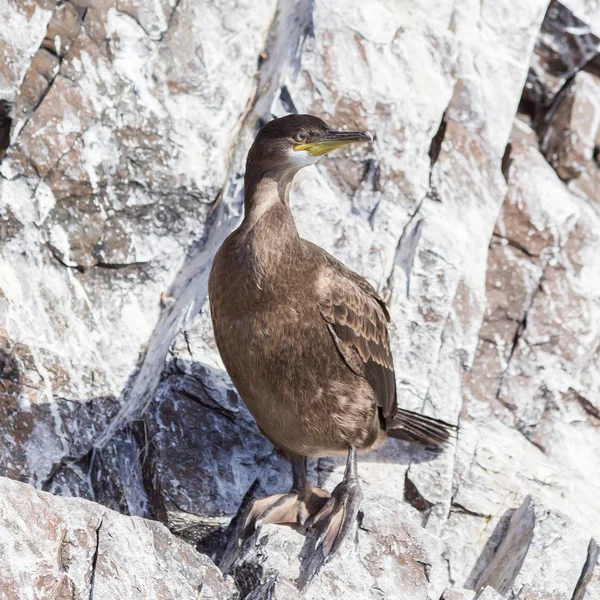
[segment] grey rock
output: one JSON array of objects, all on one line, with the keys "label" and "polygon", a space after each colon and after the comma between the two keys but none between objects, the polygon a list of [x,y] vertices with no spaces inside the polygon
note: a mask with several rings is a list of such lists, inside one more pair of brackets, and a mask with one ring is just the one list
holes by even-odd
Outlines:
[{"label": "grey rock", "polygon": [[475,592],[471,590],[457,589],[449,589],[445,590],[439,600],[472,600],[475,596]]},{"label": "grey rock", "polygon": [[194,541],[198,548],[216,557],[224,549],[231,520],[237,515],[243,502],[288,488],[291,484],[290,471],[286,461],[275,455],[273,448],[260,433],[236,395],[231,391],[226,401],[220,404],[205,386],[210,381],[207,369],[198,364],[188,365],[178,360],[158,389],[156,400],[149,408],[144,418],[144,435],[148,440],[146,457],[152,476],[151,488],[157,490],[151,502],[152,513],[165,519],[171,529]]},{"label": "grey rock", "polygon": [[246,596],[245,600],[301,600],[302,596],[295,587],[288,583],[279,580],[277,576],[273,576],[263,584],[258,586],[251,593]]},{"label": "grey rock", "polygon": [[476,582],[476,589],[480,590],[491,587],[500,593],[506,595],[512,590],[515,580],[521,569],[533,539],[535,523],[535,515],[532,500],[528,495],[524,500],[522,505],[511,515],[508,527],[492,559]]},{"label": "grey rock", "polygon": [[598,569],[600,554],[600,548],[594,539],[591,539],[588,548],[586,561],[583,568],[573,595],[573,600],[583,600],[593,598],[600,590],[600,573]]},{"label": "grey rock", "polygon": [[[571,519],[558,511],[542,506],[536,506],[536,525],[530,547],[513,586],[513,595],[522,589],[524,597],[533,600],[549,598],[559,600],[570,600],[575,591],[582,572],[585,568],[590,536],[589,531],[576,527]],[[568,553],[569,561],[562,560]],[[577,564],[579,568],[573,568]]]},{"label": "grey rock", "polygon": [[574,13],[574,15],[580,19],[590,27],[591,31],[597,35],[600,31],[600,7],[595,0],[565,0],[561,3]]},{"label": "grey rock", "polygon": [[[189,274],[183,267],[187,254],[206,233],[206,221],[218,193],[228,181],[228,157],[235,139],[223,134],[224,128],[234,127],[253,91],[255,63],[275,5],[270,1],[248,4],[159,6],[151,1],[144,8],[147,14],[169,8],[160,39],[150,37],[132,15],[107,1],[92,4],[62,3],[53,11],[54,3],[18,3],[7,8],[2,27],[21,32],[17,41],[2,38],[2,51],[7,60],[2,80],[2,98],[14,100],[11,142],[1,166],[2,263],[0,321],[4,351],[12,365],[4,406],[11,416],[3,422],[2,472],[52,490],[56,479],[65,493],[69,478],[60,474],[72,463],[85,462],[93,446],[105,446],[118,431],[107,425],[120,417],[125,397],[134,396],[128,406],[141,408],[134,398],[154,394],[169,343],[179,330],[181,318],[201,300],[195,289],[180,293]],[[162,306],[162,295],[179,297],[174,311]],[[237,8],[238,26],[230,36],[230,13]],[[160,328],[159,341],[151,335]],[[228,34],[228,45],[219,43]],[[133,407],[125,413],[135,417]]]}]

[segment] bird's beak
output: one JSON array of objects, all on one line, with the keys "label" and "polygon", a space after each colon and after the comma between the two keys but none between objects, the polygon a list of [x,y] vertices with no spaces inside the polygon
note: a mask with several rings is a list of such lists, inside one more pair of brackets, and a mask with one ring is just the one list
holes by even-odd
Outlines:
[{"label": "bird's beak", "polygon": [[340,147],[348,144],[364,142],[372,142],[374,137],[367,131],[353,131],[349,132],[343,131],[330,131],[316,139],[294,145],[294,151],[299,151],[306,150],[310,156],[320,156]]}]

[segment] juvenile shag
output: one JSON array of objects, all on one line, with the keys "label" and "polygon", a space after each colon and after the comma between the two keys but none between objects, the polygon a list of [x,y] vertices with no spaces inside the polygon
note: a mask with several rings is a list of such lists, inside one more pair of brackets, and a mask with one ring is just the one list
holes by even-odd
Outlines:
[{"label": "juvenile shag", "polygon": [[[288,202],[293,178],[301,168],[314,164],[325,153],[347,144],[373,141],[368,131],[339,132],[331,130],[321,119],[308,115],[291,115],[268,122],[259,132],[248,154],[245,177],[245,213],[242,225],[227,238],[215,257],[209,280],[210,307],[216,342],[228,374],[265,436],[291,461],[294,482],[289,492],[256,500],[247,514],[243,526],[242,539],[263,523],[298,523],[315,530],[324,560],[334,555],[356,518],[361,495],[357,474],[357,451],[371,448],[388,436],[429,445],[444,444],[454,426],[398,407],[393,364],[387,327],[389,316],[386,305],[375,289],[364,279],[315,244],[300,238]],[[342,454],[348,455],[344,477],[331,494],[307,484],[306,458]]]}]

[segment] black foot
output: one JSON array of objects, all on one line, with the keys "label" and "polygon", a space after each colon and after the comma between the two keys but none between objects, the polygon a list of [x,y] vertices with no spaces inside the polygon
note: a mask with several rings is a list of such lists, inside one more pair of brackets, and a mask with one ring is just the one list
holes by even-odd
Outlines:
[{"label": "black foot", "polygon": [[315,545],[315,552],[320,549],[325,563],[329,561],[338,551],[343,541],[347,537],[355,523],[362,497],[362,493],[357,480],[352,479],[342,481],[334,490],[331,497],[319,512],[307,520],[306,527],[318,534]]},{"label": "black foot", "polygon": [[349,453],[346,471],[343,481],[336,486],[330,498],[322,509],[307,520],[306,527],[311,535],[303,550],[301,573],[296,583],[300,589],[304,589],[313,579],[321,567],[329,561],[336,555],[345,539],[349,536],[356,521],[362,495],[356,472],[356,452],[353,448]]},{"label": "black foot", "polygon": [[278,494],[255,500],[249,507],[236,528],[229,543],[223,560],[220,566],[224,573],[228,573],[248,540],[252,538],[257,540],[262,526],[269,523],[295,525],[303,526],[311,514],[316,514],[326,503],[330,497],[328,493],[318,488],[313,488],[307,485],[302,493],[293,491],[283,494]]},{"label": "black foot", "polygon": [[329,494],[323,490],[316,488],[307,485],[301,493],[293,491],[283,494],[279,494],[255,500],[246,514],[240,539],[243,541],[255,531],[259,531],[263,524],[273,523],[277,524],[304,525],[310,515],[317,513],[329,499]]}]

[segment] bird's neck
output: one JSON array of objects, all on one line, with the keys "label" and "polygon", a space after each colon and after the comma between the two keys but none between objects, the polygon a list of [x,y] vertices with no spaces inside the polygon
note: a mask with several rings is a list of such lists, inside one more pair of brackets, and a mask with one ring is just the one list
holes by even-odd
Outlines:
[{"label": "bird's neck", "polygon": [[289,196],[293,179],[298,170],[297,168],[289,168],[257,172],[250,170],[246,170],[244,200],[245,212],[244,221],[250,226],[254,225],[272,209],[284,205],[289,212]]},{"label": "bird's neck", "polygon": [[247,262],[244,271],[262,293],[269,293],[293,266],[301,246],[300,238],[289,205],[289,193],[294,173],[266,173],[259,177],[245,177],[245,212],[244,219],[236,234],[243,249],[244,258]]}]

